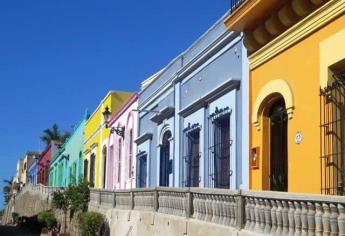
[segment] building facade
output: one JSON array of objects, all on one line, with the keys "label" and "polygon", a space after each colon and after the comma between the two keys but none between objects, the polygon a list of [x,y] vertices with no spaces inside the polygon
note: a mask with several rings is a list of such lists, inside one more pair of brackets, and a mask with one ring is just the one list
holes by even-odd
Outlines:
[{"label": "building facade", "polygon": [[137,133],[138,114],[136,110],[138,107],[138,94],[133,94],[118,112],[112,117],[108,123],[110,130],[110,132],[107,145],[103,147],[102,152],[107,157],[103,160],[106,160],[105,167],[106,165],[105,183],[106,189],[110,190],[117,189],[130,189],[136,187],[136,145],[134,141],[136,137]]},{"label": "building facade", "polygon": [[345,1],[288,0],[283,2],[279,1],[256,1],[248,0],[243,3],[226,19],[225,23],[230,31],[245,31],[245,43],[249,52],[250,74],[250,149],[250,189],[332,194],[344,195],[345,191],[345,177],[343,173],[345,169],[344,142],[344,89],[345,29]]},{"label": "building facade", "polygon": [[116,114],[123,105],[132,94],[128,92],[112,91],[107,94],[107,95],[100,103],[96,109],[86,122],[84,129],[83,154],[83,172],[84,178],[88,180],[95,188],[105,188],[105,182],[106,164],[105,166],[106,155],[103,155],[102,148],[107,145],[110,131],[106,126],[105,120],[103,116],[103,112],[107,109],[112,114]]},{"label": "building facade", "polygon": [[38,184],[37,183],[37,178],[38,164],[39,156],[38,154],[38,158],[34,158],[33,161],[28,170],[29,176],[29,182],[34,185]]},{"label": "building facade", "polygon": [[56,143],[55,141],[51,141],[51,142],[40,155],[37,164],[37,183],[40,184],[47,186],[48,186],[49,182],[50,166],[51,159],[58,151],[60,144]]},{"label": "building facade", "polygon": [[205,187],[235,189],[240,188],[247,189],[249,181],[248,138],[249,107],[248,94],[249,90],[247,53],[240,33],[229,32],[224,26],[224,16],[190,47],[159,72],[143,82],[138,104],[139,114],[139,129],[136,141],[138,146],[137,157],[137,187],[165,186],[174,187]]},{"label": "building facade", "polygon": [[29,170],[32,164],[39,158],[39,154],[38,152],[34,152],[30,151],[29,153],[28,151],[22,159],[23,160],[22,167],[22,173],[20,177],[20,182],[24,184],[24,185],[30,182],[30,174]]},{"label": "building facade", "polygon": [[83,172],[82,166],[83,164],[83,159],[82,152],[83,154],[84,128],[85,124],[88,118],[88,113],[86,112],[84,116],[80,122],[75,126],[69,138],[65,142],[59,151],[52,159],[50,166],[50,170],[49,185],[56,187],[66,187],[71,184],[77,184],[81,180]]}]

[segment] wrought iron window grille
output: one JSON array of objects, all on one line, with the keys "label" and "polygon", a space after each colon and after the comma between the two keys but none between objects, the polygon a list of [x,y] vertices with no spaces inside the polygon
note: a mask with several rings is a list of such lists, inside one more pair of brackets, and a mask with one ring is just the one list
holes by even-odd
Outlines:
[{"label": "wrought iron window grille", "polygon": [[345,195],[345,73],[344,71],[332,75],[333,80],[326,88],[320,88],[320,151],[321,173],[321,193],[333,195]]},{"label": "wrought iron window grille", "polygon": [[210,114],[208,118],[212,121],[213,124],[217,119],[218,119],[222,117],[227,115],[231,115],[232,113],[232,108],[231,110],[228,106],[224,108],[220,108],[216,107],[214,112]]}]

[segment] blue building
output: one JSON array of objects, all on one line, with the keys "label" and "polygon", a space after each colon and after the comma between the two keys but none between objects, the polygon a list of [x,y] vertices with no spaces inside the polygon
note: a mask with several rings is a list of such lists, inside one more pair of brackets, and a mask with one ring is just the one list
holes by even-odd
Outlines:
[{"label": "blue building", "polygon": [[227,31],[224,23],[225,15],[184,52],[171,61],[166,67],[142,83],[142,89],[139,95],[139,123],[137,143],[138,147],[137,160],[138,175],[137,186],[142,187],[167,186],[174,187],[183,187],[187,186],[235,189],[239,188],[248,189],[249,170],[248,149],[249,132],[248,128],[249,120],[249,68],[246,49],[243,44],[243,38],[241,34]]},{"label": "blue building", "polygon": [[28,169],[28,179],[29,183],[33,184],[34,185],[38,184],[37,183],[37,179],[38,163],[38,157],[34,157],[31,163],[31,164]]}]

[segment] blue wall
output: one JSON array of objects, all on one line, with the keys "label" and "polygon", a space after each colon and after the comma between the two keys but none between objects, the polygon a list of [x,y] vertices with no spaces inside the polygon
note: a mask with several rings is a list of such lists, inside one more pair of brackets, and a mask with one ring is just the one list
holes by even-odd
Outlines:
[{"label": "blue wall", "polygon": [[[158,186],[160,177],[160,153],[162,149],[162,136],[167,129],[173,133],[170,142],[170,158],[173,173],[169,175],[169,186],[183,187],[185,178],[184,155],[184,129],[190,124],[197,124],[201,126],[200,133],[200,187],[214,187],[213,181],[209,177],[214,169],[211,159],[212,155],[209,150],[212,145],[211,137],[213,128],[209,124],[209,117],[216,109],[227,108],[231,109],[230,124],[230,134],[232,142],[230,153],[230,168],[233,173],[230,178],[230,188],[241,188],[248,189],[248,176],[249,172],[248,149],[249,131],[248,133],[249,115],[249,69],[245,50],[242,35],[226,31],[223,21],[224,16],[188,49],[172,61],[150,85],[142,90],[139,96],[139,109],[144,110],[139,113],[138,153],[147,155],[148,175],[146,181],[146,186]],[[174,111],[169,112],[168,106]],[[138,159],[138,168],[141,163]],[[146,112],[150,109],[154,112]]]}]

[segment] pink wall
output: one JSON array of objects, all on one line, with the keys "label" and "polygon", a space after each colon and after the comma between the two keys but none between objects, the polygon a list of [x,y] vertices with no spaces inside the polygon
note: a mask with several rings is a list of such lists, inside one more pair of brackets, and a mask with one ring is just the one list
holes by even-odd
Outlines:
[{"label": "pink wall", "polygon": [[138,95],[134,94],[115,116],[111,120],[109,123],[109,127],[125,127],[124,139],[115,132],[110,135],[107,147],[108,153],[107,152],[106,173],[106,189],[110,190],[117,189],[130,189],[136,187],[136,145],[134,141],[137,135],[137,118],[138,112],[132,110],[137,109],[138,103],[137,104]]}]

